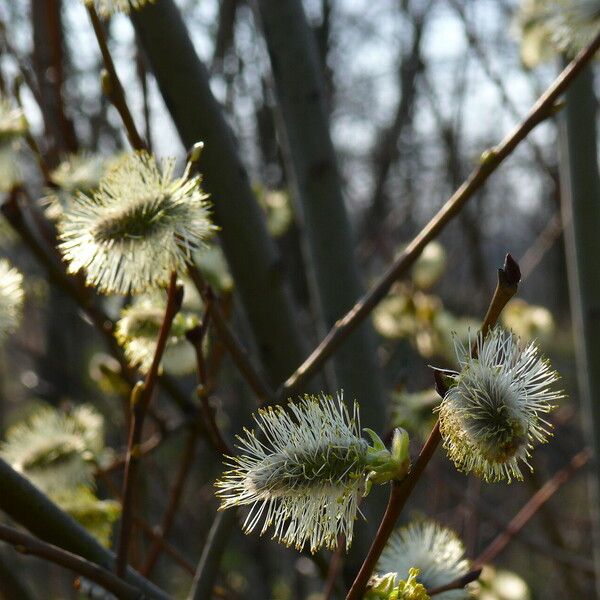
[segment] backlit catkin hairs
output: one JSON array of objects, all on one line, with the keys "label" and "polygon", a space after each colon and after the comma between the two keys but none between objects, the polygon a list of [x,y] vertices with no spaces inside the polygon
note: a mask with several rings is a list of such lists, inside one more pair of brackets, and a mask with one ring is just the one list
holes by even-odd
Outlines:
[{"label": "backlit catkin hairs", "polygon": [[458,344],[456,349],[461,371],[450,377],[452,383],[439,408],[440,428],[448,456],[461,471],[474,473],[487,481],[522,479],[520,463],[527,463],[533,443],[546,443],[550,425],[542,416],[554,409],[554,404],[563,395],[552,388],[559,376],[541,355],[533,342],[523,347],[514,333],[495,327],[484,340],[480,333],[477,339],[477,358],[473,358],[469,349]]},{"label": "backlit catkin hairs", "polygon": [[209,239],[216,228],[210,220],[207,196],[201,189],[199,176],[189,177],[190,163],[181,178],[173,178],[174,160],[166,160],[161,170],[153,156],[142,151],[127,154],[101,179],[98,190],[90,196],[80,193],[75,201],[65,213],[59,224],[61,250],[71,272],[85,271],[87,283],[108,294],[135,294],[167,284],[171,271],[183,272],[195,250]]}]

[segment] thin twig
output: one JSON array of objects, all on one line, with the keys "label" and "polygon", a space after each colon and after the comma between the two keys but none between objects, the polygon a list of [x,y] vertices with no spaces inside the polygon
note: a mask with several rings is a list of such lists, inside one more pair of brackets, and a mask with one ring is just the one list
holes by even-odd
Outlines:
[{"label": "thin twig", "polygon": [[186,481],[190,471],[194,456],[198,439],[198,428],[192,427],[189,431],[180,465],[171,490],[167,506],[162,521],[151,546],[148,552],[145,565],[140,571],[143,576],[149,577],[160,555],[161,551],[164,547],[161,542],[168,534],[173,523]]},{"label": "thin twig", "polygon": [[109,50],[103,25],[92,3],[86,3],[86,6],[102,56],[107,76],[102,78],[103,90],[119,113],[123,122],[131,146],[136,150],[141,150],[146,149],[146,145],[138,132],[134,121],[126,101],[125,94]]},{"label": "thin twig", "polygon": [[447,584],[433,588],[427,591],[428,596],[433,596],[451,590],[462,589],[480,577],[482,569],[481,568],[477,568]]},{"label": "thin twig", "polygon": [[135,59],[136,63],[136,73],[142,90],[143,106],[143,112],[145,128],[145,136],[147,148],[149,152],[152,152],[151,117],[151,113],[148,80],[148,71],[146,63],[146,59],[139,43],[136,43]]},{"label": "thin twig", "polygon": [[13,545],[18,552],[39,557],[66,568],[96,583],[122,600],[140,600],[143,596],[142,591],[123,580],[106,569],[79,556],[56,546],[42,541],[30,535],[13,528],[0,524],[0,540]]},{"label": "thin twig", "polygon": [[[215,446],[222,455],[231,455],[232,451],[229,447],[215,421],[215,412],[209,401],[209,387],[203,351],[203,342],[208,329],[209,319],[214,323],[219,308],[212,295],[205,292],[210,288],[202,285],[197,288],[203,290],[203,299],[206,306],[204,318],[202,324],[187,333],[187,338],[194,347],[196,353],[198,381],[197,392],[202,407],[204,418],[204,423]],[[235,521],[236,511],[228,511],[217,515],[211,528],[195,572],[194,579],[188,598],[198,600],[206,597],[212,592],[221,557]],[[196,283],[201,282],[197,276]]]},{"label": "thin twig", "polygon": [[[175,425],[169,426],[162,432],[157,432],[140,444],[140,456],[145,456],[151,453],[158,448],[170,437],[186,428],[188,424],[186,421],[181,421]],[[126,463],[126,454],[119,455],[109,464],[96,470],[96,475],[104,475],[112,473],[124,467]]]},{"label": "thin twig", "polygon": [[394,282],[413,264],[427,244],[439,235],[444,228],[459,212],[467,201],[480,189],[490,176],[538,124],[553,116],[556,111],[556,102],[566,89],[593,57],[600,46],[600,34],[591,44],[577,55],[533,106],[523,121],[499,144],[484,154],[478,166],[431,220],[410,243],[383,275],[375,286],[369,291],[339,320],[318,346],[276,392],[278,399],[290,395],[302,385],[331,357],[336,350],[385,296]]},{"label": "thin twig", "polygon": [[[441,439],[439,420],[435,424],[415,463],[403,480],[399,481],[392,481],[389,501],[372,545],[347,595],[345,600],[361,600],[371,574],[408,499],[434,453]],[[495,324],[502,310],[511,297],[516,293],[520,274],[518,266],[512,257],[508,254],[503,268],[498,270],[498,283],[481,328],[481,335],[485,336]],[[436,385],[444,385],[437,378]],[[477,350],[473,347],[472,354]]]},{"label": "thin twig", "polygon": [[35,75],[32,71],[31,67],[25,59],[16,49],[7,37],[7,27],[5,21],[0,21],[0,45],[2,46],[3,53],[11,56],[18,67],[19,75],[26,84],[40,109],[43,104],[41,94]]},{"label": "thin twig", "polygon": [[329,562],[327,574],[323,588],[322,596],[322,600],[330,600],[336,588],[336,582],[338,575],[343,563],[342,553],[342,549],[345,545],[344,539],[338,540],[338,545]]},{"label": "thin twig", "polygon": [[[162,538],[166,537],[172,525],[184,487],[193,459],[199,430],[193,426],[190,430],[179,469],[169,499],[158,534]],[[207,386],[206,373],[202,348],[208,327],[212,304],[207,303],[201,325],[194,329],[194,335],[188,334],[188,339],[193,340],[193,344],[196,351],[199,381],[204,390]],[[161,545],[156,542],[150,548],[146,562],[142,572],[147,578],[150,574],[160,556]],[[220,436],[215,437],[214,430],[216,426],[213,419],[213,424],[207,426],[208,433],[217,449],[221,452]],[[205,420],[207,409],[203,403],[202,407]]]},{"label": "thin twig", "polygon": [[275,397],[273,391],[253,365],[247,351],[231,330],[216,301],[214,292],[210,286],[204,282],[196,266],[190,266],[188,271],[191,279],[205,303],[212,303],[212,322],[219,338],[231,356],[238,369],[258,398],[259,404],[269,402]]},{"label": "thin twig", "polygon": [[[574,552],[562,549],[552,544],[542,537],[535,537],[522,531],[514,539],[535,552],[556,562],[558,567],[565,565],[589,576],[594,576],[594,569],[592,561]],[[498,531],[502,531],[507,528],[508,519],[499,511],[498,507],[489,506],[479,498],[467,493],[466,498],[463,485],[448,479],[444,483],[455,497],[462,499],[486,520],[495,525]]]},{"label": "thin twig", "polygon": [[205,315],[201,325],[187,332],[186,336],[194,348],[196,356],[198,383],[196,392],[201,404],[201,410],[203,417],[205,426],[214,446],[221,455],[231,455],[232,452],[228,445],[215,421],[215,413],[214,409],[210,404],[209,397],[210,391],[207,378],[206,368],[203,351],[203,344],[208,328],[209,319],[215,312],[216,306],[210,297],[206,303]]},{"label": "thin twig", "polygon": [[533,242],[527,249],[519,261],[522,269],[522,277],[524,281],[530,275],[540,262],[548,251],[559,238],[563,231],[563,225],[560,211],[557,210],[549,220],[544,228]]},{"label": "thin twig", "polygon": [[218,568],[222,554],[231,532],[236,521],[236,511],[232,510],[218,513],[212,524],[198,563],[192,586],[188,595],[188,600],[204,600],[209,597],[213,590],[216,577],[218,573]]},{"label": "thin twig", "polygon": [[584,448],[571,459],[568,466],[555,473],[527,502],[508,524],[505,530],[498,535],[478,557],[473,563],[474,567],[482,566],[494,560],[510,541],[527,523],[548,500],[581,468],[590,460],[592,453],[589,448]]},{"label": "thin twig", "polygon": [[177,274],[173,272],[170,279],[165,314],[160,330],[152,363],[149,371],[143,384],[138,384],[132,392],[133,414],[129,437],[122,496],[123,508],[116,567],[116,573],[122,577],[126,569],[128,551],[133,523],[133,493],[139,462],[139,450],[145,416],[152,397],[157,379],[160,364],[165,348],[173,319],[180,308],[183,295],[183,289],[177,285]]},{"label": "thin twig", "polygon": [[[194,567],[190,561],[184,557],[182,553],[158,534],[150,524],[138,514],[134,514],[133,519],[135,526],[139,528],[151,541],[160,543],[165,553],[171,556],[177,564],[181,566],[183,570],[192,575],[194,574]],[[100,472],[97,474],[103,480],[112,496],[117,499],[121,500],[121,496],[120,491],[116,485],[106,473]]]},{"label": "thin twig", "polygon": [[190,575],[194,576],[194,565],[175,547],[163,537],[157,534],[149,523],[137,515],[134,515],[134,524],[151,540],[159,544],[164,552],[172,558],[186,572]]},{"label": "thin twig", "polygon": [[[496,87],[500,96],[502,106],[506,108],[511,115],[517,118],[519,117],[519,111],[508,92],[500,74],[496,72],[485,50],[483,45],[469,19],[466,13],[465,6],[457,0],[449,0],[451,4],[461,19],[467,39],[488,78]],[[528,139],[527,143],[533,152],[534,158],[551,181],[556,185],[557,183],[557,176],[556,169],[549,165],[545,158],[541,147],[532,139]]]}]

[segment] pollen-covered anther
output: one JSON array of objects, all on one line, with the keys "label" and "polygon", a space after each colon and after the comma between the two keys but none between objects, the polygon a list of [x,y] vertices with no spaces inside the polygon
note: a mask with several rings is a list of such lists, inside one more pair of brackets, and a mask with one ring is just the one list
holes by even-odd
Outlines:
[{"label": "pollen-covered anther", "polygon": [[344,534],[347,547],[352,543],[353,526],[358,510],[358,501],[365,494],[367,477],[369,472],[368,443],[360,437],[360,427],[356,404],[351,418],[341,398],[305,396],[299,403],[290,403],[287,410],[279,407],[260,410],[255,417],[260,432],[245,430],[244,436],[238,437],[240,454],[227,460],[230,468],[216,484],[218,496],[221,500],[221,509],[237,506],[248,506],[249,510],[243,525],[245,532],[250,533],[261,523],[261,534],[272,526],[273,538],[299,549],[308,544],[312,553],[324,546],[333,550],[337,545],[339,536]]},{"label": "pollen-covered anther", "polygon": [[539,354],[536,346],[532,344],[522,347],[513,333],[496,327],[484,341],[479,335],[477,343],[477,358],[472,358],[469,349],[457,346],[457,353],[461,368],[461,372],[451,377],[453,381],[439,408],[440,429],[448,455],[460,471],[472,472],[488,481],[522,479],[520,463],[528,464],[529,455],[534,443],[545,443],[549,434],[550,426],[542,416],[552,410],[563,394],[552,389],[558,375]]},{"label": "pollen-covered anther", "polygon": [[126,155],[110,168],[100,181],[98,190],[91,195],[79,193],[74,202],[67,207],[59,223],[60,249],[69,265],[69,272],[85,271],[87,283],[97,287],[101,292],[121,294],[139,293],[165,285],[173,271],[183,272],[192,258],[192,252],[206,243],[216,229],[209,218],[210,206],[201,188],[199,176],[189,177],[189,167],[180,178],[173,178],[174,161],[166,160],[160,168],[153,156],[145,152],[135,152]]}]

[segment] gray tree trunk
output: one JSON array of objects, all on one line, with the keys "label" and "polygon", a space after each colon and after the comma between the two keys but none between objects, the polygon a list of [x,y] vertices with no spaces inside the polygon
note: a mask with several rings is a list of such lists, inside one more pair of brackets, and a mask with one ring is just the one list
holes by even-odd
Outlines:
[{"label": "gray tree trunk", "polygon": [[570,87],[566,95],[567,101],[561,132],[561,155],[560,170],[562,187],[563,217],[567,255],[573,324],[573,334],[575,340],[580,393],[583,411],[586,416],[584,423],[595,458],[590,484],[590,507],[594,526],[593,532],[597,595],[600,599],[600,511],[599,500],[600,464],[598,460],[600,449],[600,183],[597,158],[597,101],[594,93],[592,72],[588,67]]},{"label": "gray tree trunk", "polygon": [[[270,56],[275,88],[289,146],[301,206],[302,218],[307,236],[323,317],[328,330],[352,307],[363,291],[356,266],[352,233],[343,197],[341,180],[329,130],[323,77],[315,39],[306,19],[301,2],[297,0],[259,0],[257,4]],[[351,335],[334,359],[339,387],[344,389],[348,400],[357,399],[361,404],[361,415],[365,423],[377,429],[383,429],[385,414],[381,377],[376,358],[376,346],[371,325],[367,322]]]}]

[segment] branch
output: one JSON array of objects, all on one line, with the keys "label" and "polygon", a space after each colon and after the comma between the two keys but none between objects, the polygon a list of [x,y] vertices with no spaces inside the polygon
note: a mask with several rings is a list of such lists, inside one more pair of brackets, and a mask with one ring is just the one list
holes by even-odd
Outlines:
[{"label": "branch", "polygon": [[198,436],[198,429],[192,427],[189,431],[179,468],[172,486],[168,502],[162,520],[152,544],[148,551],[146,561],[144,566],[141,570],[142,575],[149,577],[164,547],[162,543],[168,535],[177,511],[178,506],[193,460],[197,444]]},{"label": "branch", "polygon": [[[441,439],[439,419],[435,425],[412,468],[402,481],[392,481],[388,504],[371,547],[345,600],[361,600],[371,574],[408,499],[438,446]],[[502,310],[511,297],[516,293],[520,274],[518,266],[512,257],[508,254],[503,268],[498,270],[498,283],[481,328],[481,335],[484,337],[496,322]],[[445,389],[440,389],[444,383],[436,378],[436,385],[441,396],[445,395]],[[471,352],[475,353],[476,347]]]},{"label": "branch", "polygon": [[136,150],[142,150],[147,147],[138,132],[134,121],[126,101],[125,94],[118,75],[108,47],[104,28],[92,3],[86,2],[86,6],[101,53],[106,71],[106,76],[102,75],[102,87],[103,91],[109,98],[119,113],[125,127],[130,144]]},{"label": "branch", "polygon": [[188,596],[188,600],[204,600],[211,596],[223,551],[235,523],[238,511],[232,510],[227,511],[219,512],[214,520],[210,530],[197,567],[192,587]]},{"label": "branch", "polygon": [[448,591],[462,589],[480,577],[482,569],[480,568],[473,569],[468,573],[447,584],[433,588],[427,591],[428,596],[433,596]]},{"label": "branch", "polygon": [[[278,99],[275,122],[282,140],[289,145],[290,175],[297,190],[301,208],[297,212],[301,215],[308,244],[307,260],[316,280],[314,304],[325,327],[329,328],[352,307],[353,301],[363,293],[355,257],[355,245],[342,191],[342,183],[327,116],[324,80],[313,32],[310,28],[300,0],[257,0],[257,20],[262,27],[270,58],[273,84]],[[337,354],[334,366],[339,384],[350,397],[363,399],[361,419],[372,428],[380,429],[384,426],[385,406],[381,373],[377,363],[376,344],[373,327],[369,323],[356,330],[346,346]]]},{"label": "branch", "polygon": [[[172,487],[168,503],[158,533],[158,538],[150,548],[142,574],[149,576],[157,561],[161,550],[160,540],[165,538],[171,528],[184,487],[193,459],[196,446],[198,432],[197,427],[192,427],[190,430],[179,469]],[[193,345],[196,353],[199,379],[198,392],[200,399],[207,432],[215,447],[221,454],[226,451],[227,447],[214,420],[214,413],[210,408],[207,396],[208,389],[203,351],[203,343],[208,330],[209,319],[212,311],[212,303],[207,303],[201,325],[187,332],[187,338]]]},{"label": "branch", "polygon": [[[135,526],[139,528],[150,540],[157,543],[161,546],[165,553],[172,557],[174,561],[180,565],[182,569],[191,575],[194,575],[194,568],[190,561],[186,559],[180,551],[162,537],[158,535],[153,527],[139,515],[134,513],[133,519]],[[110,493],[115,498],[121,500],[120,491],[110,478],[103,473],[100,474]]]},{"label": "branch", "polygon": [[258,398],[259,405],[274,400],[274,394],[270,387],[253,365],[247,351],[230,328],[215,298],[215,294],[211,287],[204,282],[200,273],[195,266],[190,266],[188,270],[191,279],[201,296],[204,303],[211,306],[211,317],[213,325],[222,343],[229,353],[236,366]]},{"label": "branch", "polygon": [[410,268],[427,244],[438,236],[443,229],[460,211],[466,202],[480,189],[490,176],[538,124],[553,116],[556,110],[555,103],[581,71],[591,60],[600,46],[600,34],[586,49],[582,50],[538,100],[520,125],[499,144],[483,155],[479,165],[462,185],[397,258],[372,289],[360,299],[348,313],[338,321],[323,340],[305,361],[286,381],[277,392],[277,397],[285,397],[290,395],[308,380],[332,355],[354,329],[370,314],[373,309],[385,296],[394,282]]},{"label": "branch", "polygon": [[592,454],[590,448],[584,448],[571,459],[568,466],[555,473],[527,502],[509,523],[504,531],[499,534],[479,556],[473,563],[474,567],[482,566],[494,560],[497,556],[547,501],[581,468],[591,459]]},{"label": "branch", "polygon": [[144,597],[142,591],[126,582],[109,571],[77,555],[42,541],[34,537],[10,527],[0,524],[0,540],[13,545],[18,552],[39,557],[66,568],[98,584],[108,591],[114,594],[121,600],[139,600]]},{"label": "branch", "polygon": [[133,416],[129,437],[122,496],[123,508],[119,541],[116,572],[120,577],[125,572],[130,538],[133,525],[133,492],[139,464],[139,451],[141,442],[144,419],[153,394],[157,379],[160,364],[167,342],[173,319],[179,310],[183,296],[183,289],[177,285],[177,274],[173,272],[170,279],[165,314],[160,330],[152,363],[149,371],[143,384],[139,383],[134,388],[131,395]]},{"label": "branch", "polygon": [[[577,570],[582,573],[593,576],[594,570],[592,561],[573,552],[565,550],[552,544],[542,537],[535,537],[522,531],[515,540],[526,546],[531,550],[544,556],[557,563],[557,568],[562,568],[562,565]],[[469,494],[465,497],[463,485],[448,479],[444,483],[455,497],[463,500],[485,519],[494,525],[499,532],[507,528],[508,519],[500,513],[498,507],[489,506],[473,494]]]}]

